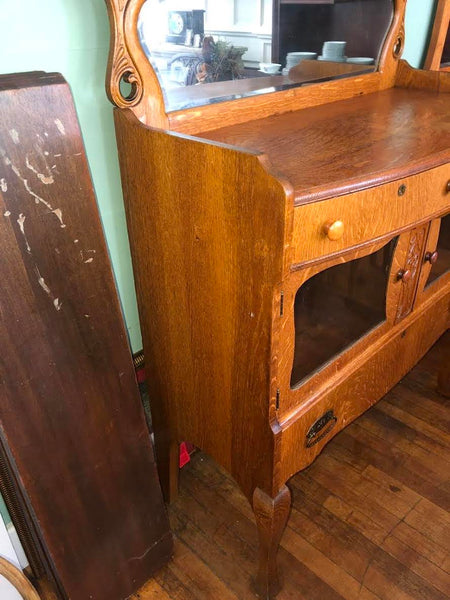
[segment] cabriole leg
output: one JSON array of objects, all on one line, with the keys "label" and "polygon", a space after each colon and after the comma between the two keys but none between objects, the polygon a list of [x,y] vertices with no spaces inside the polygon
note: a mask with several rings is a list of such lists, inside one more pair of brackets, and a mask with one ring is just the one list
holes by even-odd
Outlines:
[{"label": "cabriole leg", "polygon": [[277,555],[279,544],[287,522],[291,505],[291,495],[288,487],[284,485],[276,497],[272,498],[260,489],[256,488],[253,495],[253,506],[259,537],[259,563],[258,572],[255,582],[255,590],[259,597],[265,600],[271,600],[281,588],[277,564]]}]

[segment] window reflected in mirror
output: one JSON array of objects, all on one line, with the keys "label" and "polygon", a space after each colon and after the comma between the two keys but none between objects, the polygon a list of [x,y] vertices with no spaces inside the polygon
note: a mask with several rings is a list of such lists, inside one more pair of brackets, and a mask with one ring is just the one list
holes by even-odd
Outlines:
[{"label": "window reflected in mirror", "polygon": [[381,49],[393,17],[393,0],[208,0],[146,0],[141,9],[138,23],[139,35],[143,49],[158,75],[168,111],[177,110],[240,97],[296,87],[313,82],[318,82],[364,74],[376,70]]}]

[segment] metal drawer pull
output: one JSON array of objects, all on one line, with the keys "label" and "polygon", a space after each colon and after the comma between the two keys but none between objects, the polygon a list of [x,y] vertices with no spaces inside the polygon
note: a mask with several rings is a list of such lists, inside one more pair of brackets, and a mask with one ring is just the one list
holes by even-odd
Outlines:
[{"label": "metal drawer pull", "polygon": [[337,421],[337,418],[334,414],[334,410],[329,410],[312,425],[308,431],[306,435],[306,447],[309,448],[313,446],[323,439],[334,427]]}]

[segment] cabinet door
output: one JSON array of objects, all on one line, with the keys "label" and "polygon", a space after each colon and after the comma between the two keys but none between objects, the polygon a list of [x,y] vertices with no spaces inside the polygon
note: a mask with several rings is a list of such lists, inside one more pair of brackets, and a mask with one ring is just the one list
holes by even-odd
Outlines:
[{"label": "cabinet door", "polygon": [[429,227],[425,225],[406,232],[388,242],[372,253],[356,258],[337,261],[302,281],[295,292],[294,307],[294,353],[290,378],[290,389],[298,388],[320,371],[326,378],[328,369],[338,369],[356,358],[361,350],[410,314],[414,306]]},{"label": "cabinet door", "polygon": [[429,248],[425,254],[425,260],[430,266],[430,270],[426,285],[427,288],[442,277],[450,272],[450,213],[441,219],[435,222],[435,226],[438,231],[438,237],[436,246],[433,245],[433,240],[429,240]]},{"label": "cabinet door", "polygon": [[391,276],[394,252],[399,238],[395,238],[377,251],[357,259],[339,263],[319,272],[307,280],[296,292],[294,304],[295,349],[290,384],[292,389],[319,370],[386,320],[386,298]]},{"label": "cabinet door", "polygon": [[448,282],[450,275],[450,213],[431,222],[421,264],[421,272],[419,286],[419,294],[417,302],[423,302],[431,295],[435,294],[444,285]]}]

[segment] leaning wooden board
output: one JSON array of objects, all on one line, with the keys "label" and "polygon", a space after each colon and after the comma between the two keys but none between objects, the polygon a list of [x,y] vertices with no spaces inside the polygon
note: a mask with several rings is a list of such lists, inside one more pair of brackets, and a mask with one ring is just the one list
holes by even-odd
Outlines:
[{"label": "leaning wooden board", "polygon": [[151,442],[140,400],[129,348],[75,110],[68,85],[60,74],[35,73],[0,76],[0,393],[0,437],[3,454],[35,539],[37,552],[56,583],[60,597],[75,600],[122,600],[135,591],[171,554],[172,542],[156,472]]}]

